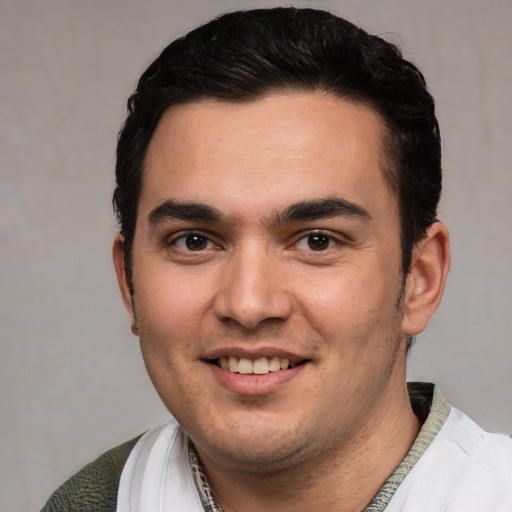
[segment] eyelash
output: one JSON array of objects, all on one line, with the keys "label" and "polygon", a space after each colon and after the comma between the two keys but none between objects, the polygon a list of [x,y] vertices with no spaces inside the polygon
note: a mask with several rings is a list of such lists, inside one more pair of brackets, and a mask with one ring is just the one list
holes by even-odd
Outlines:
[{"label": "eyelash", "polygon": [[[175,246],[185,252],[196,252],[192,249],[188,248],[182,248],[178,246],[178,242],[182,241],[186,243],[188,237],[194,237],[200,238],[204,240],[206,244],[215,244],[210,235],[207,234],[200,231],[187,231],[178,233],[171,238],[166,241],[169,246]],[[196,251],[198,252],[202,252],[202,249]]]},{"label": "eyelash", "polygon": [[[175,246],[185,252],[202,252],[206,249],[210,248],[208,245],[215,244],[210,235],[200,231],[189,231],[185,232],[182,232],[176,235],[171,239],[168,239],[167,244],[171,246]],[[288,247],[291,249],[297,249],[297,246],[302,242],[308,243],[309,250],[313,252],[323,252],[329,249],[333,246],[339,245],[343,241],[327,232],[322,230],[310,230],[298,237],[295,242]],[[203,241],[206,245],[206,247],[202,248],[197,244],[197,251],[187,246],[187,248],[179,247],[178,242],[183,241],[186,245],[188,237],[194,237],[194,236]],[[317,237],[318,239],[317,249],[313,248],[309,242],[316,243],[309,239],[312,237]],[[321,249],[322,241],[326,242],[327,246]],[[218,244],[215,248],[219,249]],[[306,248],[298,250],[307,250]]]},{"label": "eyelash", "polygon": [[[309,230],[299,238],[292,244],[292,248],[296,248],[300,242],[304,242],[308,243],[309,249],[313,252],[323,252],[329,249],[334,245],[334,246],[338,245],[343,242],[339,238],[334,236],[330,233],[322,230]],[[327,242],[327,248],[314,250],[308,242],[311,237],[323,237]]]}]

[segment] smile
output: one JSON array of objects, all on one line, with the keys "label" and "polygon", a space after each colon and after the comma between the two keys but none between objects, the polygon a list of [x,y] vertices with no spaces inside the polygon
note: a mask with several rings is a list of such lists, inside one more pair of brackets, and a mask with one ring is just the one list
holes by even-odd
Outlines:
[{"label": "smile", "polygon": [[251,359],[242,357],[240,358],[233,356],[221,356],[214,362],[220,367],[231,372],[247,375],[253,374],[257,375],[261,375],[281,370],[285,370],[293,368],[299,364],[306,362],[305,360],[299,363],[290,363],[289,359],[275,356],[271,357],[260,357],[255,359]]}]

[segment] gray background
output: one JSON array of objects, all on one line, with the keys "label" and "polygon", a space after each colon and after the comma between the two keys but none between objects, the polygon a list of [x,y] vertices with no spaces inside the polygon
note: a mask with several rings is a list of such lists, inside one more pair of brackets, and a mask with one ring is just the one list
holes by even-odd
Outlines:
[{"label": "gray background", "polygon": [[[116,225],[110,209],[116,135],[125,113],[125,102],[140,73],[168,42],[214,15],[231,9],[276,5],[265,1],[152,0],[140,1],[118,0],[56,1],[0,0],[0,510],[7,512],[37,510],[56,486],[99,453],[136,435],[167,416],[149,382],[117,290],[109,252]],[[512,4],[509,0],[496,1],[354,0],[294,3],[328,8],[401,45],[405,54],[423,68],[437,103],[444,141],[445,188],[441,216],[452,230],[453,264],[444,303],[426,332],[420,338],[410,360],[410,378],[436,381],[448,399],[489,428],[512,432],[511,367],[512,268],[511,264],[512,106],[511,94]]]}]

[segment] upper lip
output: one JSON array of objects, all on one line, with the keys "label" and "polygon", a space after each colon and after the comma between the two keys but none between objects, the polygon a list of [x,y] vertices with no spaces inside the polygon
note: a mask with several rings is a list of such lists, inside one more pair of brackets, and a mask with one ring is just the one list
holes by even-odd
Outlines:
[{"label": "upper lip", "polygon": [[273,357],[286,358],[292,363],[297,363],[306,360],[308,358],[281,348],[268,346],[267,347],[249,348],[237,346],[216,349],[206,352],[202,358],[204,360],[215,360],[221,357],[226,357],[233,356],[239,358],[245,358],[253,360],[263,357]]}]

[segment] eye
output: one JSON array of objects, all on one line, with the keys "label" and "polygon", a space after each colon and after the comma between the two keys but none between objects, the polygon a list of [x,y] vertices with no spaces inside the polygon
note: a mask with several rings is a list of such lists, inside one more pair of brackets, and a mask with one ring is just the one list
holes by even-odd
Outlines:
[{"label": "eye", "polygon": [[171,244],[175,246],[184,251],[202,251],[213,247],[213,242],[209,238],[204,235],[200,233],[192,232],[194,233],[187,233],[180,236],[171,241]]},{"label": "eye", "polygon": [[325,233],[321,232],[312,232],[302,238],[295,244],[295,248],[301,250],[324,251],[333,246],[337,244],[337,240],[331,236]]}]

